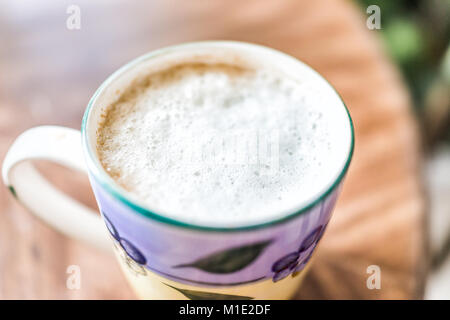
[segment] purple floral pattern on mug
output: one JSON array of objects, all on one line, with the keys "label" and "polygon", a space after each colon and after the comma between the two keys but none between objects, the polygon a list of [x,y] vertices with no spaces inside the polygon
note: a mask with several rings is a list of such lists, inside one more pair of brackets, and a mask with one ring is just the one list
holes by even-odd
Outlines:
[{"label": "purple floral pattern on mug", "polygon": [[105,223],[110,234],[114,240],[114,247],[118,252],[120,257],[123,261],[128,267],[135,275],[146,275],[146,272],[143,266],[146,262],[146,259],[139,249],[136,248],[132,243],[125,239],[121,238],[117,230],[109,219],[104,212],[102,212]]},{"label": "purple floral pattern on mug", "polygon": [[127,208],[103,192],[102,188],[97,188],[94,179],[93,184],[105,222],[121,258],[135,275],[145,275],[149,270],[169,279],[188,284],[214,286],[230,286],[250,283],[267,279],[276,282],[290,275],[295,276],[305,267],[324,232],[340,188],[337,188],[307,211],[294,219],[265,228],[252,231],[215,233],[196,231],[188,231],[158,223],[135,214],[129,214]]},{"label": "purple floral pattern on mug", "polygon": [[272,272],[274,273],[272,279],[274,283],[285,278],[291,274],[295,276],[301,271],[303,270],[307,263],[310,259],[314,250],[324,233],[326,225],[320,225],[307,235],[307,236],[302,242],[298,250],[290,253],[282,257],[275,262],[272,266]]}]

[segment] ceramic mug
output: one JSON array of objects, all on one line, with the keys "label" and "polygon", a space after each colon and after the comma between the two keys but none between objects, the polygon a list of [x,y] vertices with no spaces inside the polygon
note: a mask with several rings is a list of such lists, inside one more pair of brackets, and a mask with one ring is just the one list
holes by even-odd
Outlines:
[{"label": "ceramic mug", "polygon": [[[2,174],[5,183],[15,197],[34,214],[61,232],[105,250],[111,249],[111,242],[119,262],[130,284],[139,297],[145,299],[286,299],[293,295],[305,273],[305,269],[327,226],[353,152],[353,128],[350,116],[343,102],[328,82],[307,65],[287,55],[272,49],[252,44],[226,41],[208,41],[173,46],[152,52],[134,60],[111,75],[99,88],[89,102],[82,123],[81,131],[55,126],[45,126],[33,128],[20,135],[11,147],[4,161]],[[329,100],[343,116],[347,132],[342,133],[349,139],[345,162],[340,172],[314,199],[302,204],[290,212],[281,212],[272,219],[249,225],[238,226],[193,224],[162,214],[140,202],[124,190],[105,172],[98,159],[96,149],[96,134],[99,121],[107,101],[115,98],[137,72],[155,70],[175,57],[190,55],[201,58],[206,53],[225,60],[238,54],[268,61],[289,74],[307,74],[314,84],[326,92]],[[101,213],[101,217],[56,189],[37,172],[31,163],[32,159],[46,159],[87,173]]]}]

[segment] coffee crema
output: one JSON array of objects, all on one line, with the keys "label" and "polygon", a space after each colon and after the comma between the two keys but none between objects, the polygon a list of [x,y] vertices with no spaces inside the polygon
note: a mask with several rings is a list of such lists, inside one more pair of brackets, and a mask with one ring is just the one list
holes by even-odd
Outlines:
[{"label": "coffee crema", "polygon": [[297,79],[273,69],[249,67],[224,63],[192,63],[178,64],[131,81],[115,101],[106,107],[97,134],[97,152],[101,163],[107,173],[133,197],[159,213],[188,222],[207,224],[239,225],[253,221],[268,220],[282,212],[289,213],[300,204],[313,200],[341,171],[344,140],[342,125],[336,125],[332,108],[314,82],[299,74]]}]

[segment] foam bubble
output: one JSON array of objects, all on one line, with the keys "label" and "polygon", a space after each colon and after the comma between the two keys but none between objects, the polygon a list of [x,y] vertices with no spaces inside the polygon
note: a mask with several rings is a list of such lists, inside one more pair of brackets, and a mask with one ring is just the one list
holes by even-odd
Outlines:
[{"label": "foam bubble", "polygon": [[253,70],[221,65],[186,64],[153,74],[134,84],[113,104],[106,110],[104,124],[100,127],[97,141],[100,160],[106,171],[119,184],[152,208],[158,208],[176,218],[191,222],[234,224],[238,222],[264,219],[295,207],[300,203],[315,196],[335,177],[341,163],[335,160],[342,155],[342,138],[332,116],[322,104],[327,102],[312,82],[295,80],[271,70]]}]

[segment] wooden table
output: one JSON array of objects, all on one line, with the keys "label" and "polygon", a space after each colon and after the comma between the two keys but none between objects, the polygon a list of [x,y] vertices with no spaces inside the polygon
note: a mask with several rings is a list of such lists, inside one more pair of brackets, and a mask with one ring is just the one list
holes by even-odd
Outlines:
[{"label": "wooden table", "polygon": [[[356,298],[363,299],[394,298],[405,299],[422,297],[427,263],[425,228],[425,209],[419,169],[420,161],[417,127],[412,115],[409,98],[397,71],[383,53],[376,31],[369,31],[365,25],[366,15],[350,2],[331,0],[299,1],[279,0],[225,1],[49,1],[11,1],[0,6],[0,160],[17,134],[30,127],[43,124],[58,124],[78,128],[87,101],[102,81],[118,67],[135,57],[156,48],[180,42],[208,39],[229,39],[253,42],[273,47],[300,58],[323,74],[339,91],[350,110],[355,123],[356,145],[354,157],[343,192],[312,269],[297,298]],[[121,299],[134,297],[112,258],[56,233],[26,212],[9,194],[6,188],[0,188],[0,299],[22,298],[29,299]],[[95,204],[85,177],[70,174],[67,170],[44,163],[39,166],[56,184],[91,206]],[[81,290],[66,289],[67,267],[72,264],[80,265],[82,274]],[[74,3],[81,8],[81,30],[66,29],[67,7]],[[366,286],[368,265],[378,265],[381,269],[381,290],[369,290]]]}]

